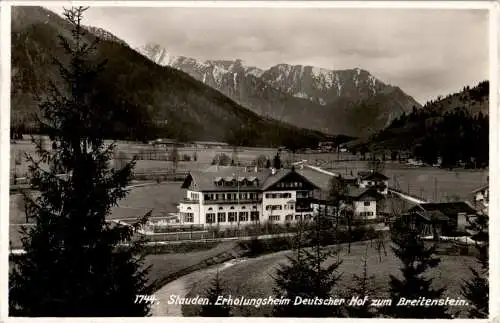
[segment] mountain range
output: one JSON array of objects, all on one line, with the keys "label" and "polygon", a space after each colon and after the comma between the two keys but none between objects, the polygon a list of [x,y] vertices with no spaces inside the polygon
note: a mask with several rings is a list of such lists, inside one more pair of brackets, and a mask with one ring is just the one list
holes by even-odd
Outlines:
[{"label": "mountain range", "polygon": [[149,43],[136,50],[159,65],[172,67],[183,71],[200,81],[216,89],[257,114],[284,121],[300,127],[310,128],[333,134],[345,134],[355,136],[366,136],[381,130],[393,120],[403,114],[411,112],[414,107],[420,108],[420,104],[397,87],[385,84],[365,70],[357,68],[345,70],[333,70],[310,66],[279,64],[266,69],[246,65],[240,60],[198,60],[190,57],[170,55],[166,49],[157,44]]},{"label": "mountain range", "polygon": [[[325,134],[295,126],[259,115],[247,109],[218,91],[177,69],[167,66],[160,66],[132,49],[128,45],[111,34],[99,28],[85,27],[88,31],[82,41],[90,43],[97,37],[101,39],[94,54],[90,59],[90,64],[97,64],[107,60],[106,64],[94,87],[100,105],[105,106],[116,122],[115,128],[109,130],[111,136],[133,139],[145,139],[149,137],[175,138],[181,140],[206,140],[229,141],[244,145],[260,145],[277,146],[292,138],[299,142],[315,142],[325,138]],[[51,94],[49,84],[55,84],[63,94],[66,88],[53,58],[67,65],[70,60],[59,42],[59,35],[71,41],[71,25],[58,15],[42,7],[12,7],[12,68],[11,107],[12,127],[28,127],[34,123],[40,101],[47,98]]]}]

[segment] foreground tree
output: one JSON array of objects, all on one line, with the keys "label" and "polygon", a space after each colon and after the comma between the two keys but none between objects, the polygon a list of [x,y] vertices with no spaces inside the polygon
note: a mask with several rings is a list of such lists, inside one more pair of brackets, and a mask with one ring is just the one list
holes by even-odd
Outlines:
[{"label": "foreground tree", "polygon": [[[62,46],[70,58],[69,66],[57,61],[61,76],[68,86],[68,91],[62,91],[53,84],[51,95],[40,107],[43,117],[40,121],[52,144],[51,150],[34,138],[38,160],[30,156],[30,185],[41,194],[26,199],[26,209],[35,226],[23,230],[22,245],[27,254],[13,259],[13,269],[10,276],[9,295],[10,315],[31,317],[48,316],[53,317],[98,316],[143,316],[149,313],[149,304],[136,302],[136,295],[146,295],[152,292],[146,280],[147,270],[143,264],[141,241],[134,238],[134,229],[146,222],[147,214],[131,227],[113,226],[106,222],[106,217],[119,200],[126,196],[126,187],[131,178],[134,161],[119,169],[110,168],[114,146],[105,147],[102,133],[112,125],[108,106],[103,106],[93,100],[93,82],[103,68],[103,64],[93,65],[89,57],[97,42],[90,43],[81,23],[86,8],[79,7],[65,10],[64,15],[72,28],[72,40],[60,37]],[[39,166],[44,163],[48,165],[48,170]]]},{"label": "foreground tree", "polygon": [[221,280],[219,274],[219,270],[217,269],[216,275],[213,282],[211,287],[207,291],[206,296],[209,300],[209,304],[203,305],[201,311],[199,315],[203,317],[226,317],[231,316],[230,311],[231,313],[231,308],[227,305],[215,305],[219,296],[223,296],[223,289],[221,285]]},{"label": "foreground tree", "polygon": [[452,318],[447,312],[447,308],[442,306],[398,306],[403,299],[418,299],[421,297],[434,300],[442,298],[444,288],[434,289],[431,287],[433,279],[425,277],[428,270],[439,265],[441,259],[434,257],[435,247],[428,248],[424,246],[424,242],[420,239],[416,230],[411,228],[402,221],[396,221],[392,229],[391,236],[394,246],[392,250],[402,263],[401,271],[402,279],[390,274],[390,297],[392,300],[392,305],[384,308],[384,314],[392,318],[411,318],[415,319],[424,318]]},{"label": "foreground tree", "polygon": [[[365,254],[363,258],[363,271],[361,275],[353,274],[353,279],[351,280],[355,283],[354,287],[350,288],[350,292],[349,296],[357,296],[362,299],[366,296],[370,298],[375,294],[374,281],[376,275],[369,275],[368,270],[368,265],[367,261],[368,257],[368,244],[365,250]],[[364,318],[370,318],[375,316],[376,314],[374,307],[370,306],[370,301],[368,301],[363,304],[365,305],[357,306],[351,306],[347,307],[349,317]]]},{"label": "foreground tree", "polygon": [[489,310],[488,304],[489,302],[489,280],[488,276],[489,268],[489,259],[488,252],[489,248],[488,217],[487,215],[480,215],[471,221],[469,229],[476,232],[475,233],[472,238],[477,242],[476,247],[478,252],[477,261],[479,265],[479,269],[477,269],[470,267],[470,271],[472,272],[472,279],[463,282],[462,289],[462,293],[469,301],[469,318],[488,318]]},{"label": "foreground tree", "polygon": [[287,305],[276,305],[273,310],[274,316],[283,317],[339,317],[343,316],[342,308],[336,306],[323,304],[319,305],[307,304],[294,305],[295,300],[299,297],[303,299],[326,299],[333,296],[333,291],[340,278],[338,271],[341,262],[337,260],[333,261],[330,265],[325,266],[325,262],[331,257],[335,257],[335,252],[326,249],[321,246],[320,217],[318,213],[315,220],[316,225],[314,226],[313,235],[306,243],[314,245],[309,249],[303,249],[300,236],[296,243],[296,253],[292,256],[287,256],[289,263],[281,265],[278,269],[275,279],[276,286],[274,290],[276,297],[281,297],[288,298],[292,301]]}]

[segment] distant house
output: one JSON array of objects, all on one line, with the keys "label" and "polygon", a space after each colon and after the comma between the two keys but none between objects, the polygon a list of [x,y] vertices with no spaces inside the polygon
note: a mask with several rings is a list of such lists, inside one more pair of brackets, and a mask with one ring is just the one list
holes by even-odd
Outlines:
[{"label": "distant house", "polygon": [[425,203],[417,205],[411,208],[405,216],[409,219],[412,225],[419,228],[423,235],[433,235],[434,237],[445,236],[452,236],[466,231],[468,225],[468,221],[477,216],[477,212],[467,202],[449,202],[447,203]]},{"label": "distant house", "polygon": [[358,175],[358,183],[357,183],[360,188],[375,188],[379,193],[384,195],[388,194],[388,182],[389,178],[381,173],[372,171],[366,172],[359,172]]},{"label": "distant house", "polygon": [[169,147],[173,147],[176,145],[177,141],[178,140],[170,139],[156,139],[156,140],[149,142],[155,147],[165,147],[165,148]]},{"label": "distant house", "polygon": [[485,185],[473,191],[473,202],[476,209],[477,210],[483,214],[488,214],[489,198],[489,185]]},{"label": "distant house", "polygon": [[346,195],[345,203],[351,207],[353,212],[354,219],[367,220],[371,220],[377,218],[377,201],[380,200],[380,194],[373,188],[369,187],[361,188],[363,187],[348,186],[348,191]]},{"label": "distant house", "polygon": [[421,161],[416,159],[410,158],[407,161],[407,165],[412,166],[420,167],[424,166],[424,163]]},{"label": "distant house", "polygon": [[216,148],[218,149],[225,148],[229,147],[229,144],[225,142],[204,141],[195,141],[194,143],[197,148]]},{"label": "distant house", "polygon": [[[357,179],[347,179],[341,178],[346,186],[346,192],[344,192],[344,197],[340,202],[340,207],[352,212],[355,219],[360,220],[369,220],[377,218],[377,203],[383,196],[373,187],[362,187],[358,186]],[[318,189],[313,192],[313,208],[315,213],[319,212],[326,209],[328,215],[333,216],[334,210],[329,198],[331,188],[330,185],[333,176],[310,169],[301,169],[296,172],[298,172],[314,184]]]},{"label": "distant house", "polygon": [[334,148],[334,143],[331,141],[327,141],[323,142],[319,142],[318,147],[319,150],[325,152],[329,152],[333,150]]}]

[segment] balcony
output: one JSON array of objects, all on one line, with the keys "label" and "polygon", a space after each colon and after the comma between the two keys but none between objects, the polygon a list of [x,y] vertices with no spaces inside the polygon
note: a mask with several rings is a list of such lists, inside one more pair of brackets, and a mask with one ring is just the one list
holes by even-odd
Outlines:
[{"label": "balcony", "polygon": [[197,204],[200,202],[197,200],[193,200],[185,198],[184,198],[180,200],[180,203],[185,204]]},{"label": "balcony", "polygon": [[218,200],[205,200],[204,199],[203,204],[207,205],[218,204],[258,204],[262,203],[262,199],[245,199],[233,200],[229,200],[225,199],[225,200],[220,199]]}]

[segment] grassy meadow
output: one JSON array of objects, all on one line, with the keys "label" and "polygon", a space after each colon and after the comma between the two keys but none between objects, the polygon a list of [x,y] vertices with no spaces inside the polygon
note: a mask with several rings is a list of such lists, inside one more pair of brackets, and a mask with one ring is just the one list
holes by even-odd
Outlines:
[{"label": "grassy meadow", "polygon": [[[287,262],[286,256],[292,255],[292,251],[285,251],[256,258],[250,259],[221,271],[220,275],[226,296],[230,294],[233,298],[244,296],[248,298],[257,297],[266,298],[273,294],[274,281],[273,277],[279,265]],[[351,254],[347,253],[345,246],[337,256],[342,262],[338,270],[342,274],[338,289],[337,297],[342,297],[349,299],[353,296],[348,291],[353,285],[353,274],[362,275],[365,252],[368,248],[367,262],[369,275],[374,275],[373,286],[377,292],[370,298],[384,298],[388,296],[388,289],[389,275],[400,277],[400,262],[394,255],[390,249],[389,242],[385,245],[389,255],[383,256],[380,262],[378,253],[367,243],[358,243],[351,248]],[[440,256],[441,262],[439,266],[431,270],[430,277],[434,278],[433,287],[446,287],[445,297],[464,299],[460,294],[460,286],[463,280],[471,277],[469,266],[476,266],[473,257],[463,256]],[[258,308],[250,306],[234,306],[233,311],[233,316],[266,316],[272,314],[272,309],[269,305]],[[205,295],[207,289],[215,278],[213,273],[190,285],[188,297]],[[183,316],[196,316],[200,309],[198,306],[182,305]],[[464,318],[465,307],[450,307],[450,311]],[[334,262],[333,257],[329,262]]]}]

